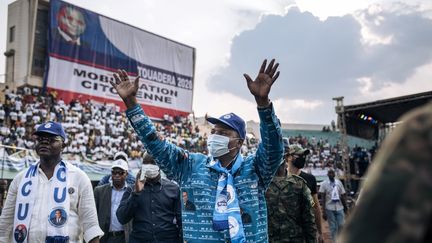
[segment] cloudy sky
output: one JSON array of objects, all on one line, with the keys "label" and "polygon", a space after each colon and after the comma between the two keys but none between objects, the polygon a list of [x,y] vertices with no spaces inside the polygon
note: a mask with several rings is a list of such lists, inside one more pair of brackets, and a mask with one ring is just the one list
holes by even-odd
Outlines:
[{"label": "cloudy sky", "polygon": [[[193,109],[197,117],[207,114],[218,116],[233,111],[248,120],[258,120],[255,103],[247,88],[243,73],[255,77],[263,58],[275,58],[279,61],[281,74],[271,92],[270,97],[282,122],[297,123],[329,124],[335,117],[332,97],[344,96],[346,105],[432,90],[432,0],[381,1],[363,0],[328,0],[324,1],[308,0],[230,0],[216,0],[212,1],[192,0],[177,1],[171,0],[126,1],[108,0],[67,0],[69,2],[194,47],[197,53]],[[0,2],[0,52],[5,52],[7,5],[11,0]],[[0,55],[0,74],[4,73],[5,57]]]}]

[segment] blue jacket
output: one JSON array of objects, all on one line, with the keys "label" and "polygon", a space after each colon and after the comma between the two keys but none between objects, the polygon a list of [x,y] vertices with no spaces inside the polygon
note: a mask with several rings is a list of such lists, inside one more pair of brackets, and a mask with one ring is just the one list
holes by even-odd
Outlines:
[{"label": "blue jacket", "polygon": [[[145,114],[141,107],[138,105],[126,111],[129,119],[138,136],[168,178],[176,180],[180,186],[182,193],[182,219],[184,240],[190,243],[207,241],[216,242],[227,242],[230,238],[227,230],[221,232],[213,230],[212,221],[219,174],[208,166],[212,158],[206,155],[198,153],[190,153],[159,137],[154,126],[151,121]],[[265,192],[281,162],[283,153],[283,145],[280,125],[272,106],[258,110],[260,119],[260,129],[262,141],[255,155],[247,156],[234,176],[234,181],[242,214],[242,219],[247,242],[268,242],[267,227],[267,210],[265,198]],[[184,207],[186,200],[189,204],[193,203],[195,207]]]}]

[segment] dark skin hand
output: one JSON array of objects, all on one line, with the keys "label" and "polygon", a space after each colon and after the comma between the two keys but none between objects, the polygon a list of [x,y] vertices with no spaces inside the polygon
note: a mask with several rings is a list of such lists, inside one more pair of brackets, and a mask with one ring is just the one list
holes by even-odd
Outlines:
[{"label": "dark skin hand", "polygon": [[[279,65],[273,58],[267,66],[267,60],[264,60],[254,81],[248,74],[244,74],[249,91],[254,97],[259,108],[260,107],[267,107],[271,104],[268,96],[272,86],[281,73],[277,70]],[[129,79],[127,72],[124,70],[119,70],[113,74],[116,82],[110,81],[110,82],[124,102],[128,109],[134,107],[137,103],[136,95],[139,87],[139,75],[132,83]],[[218,158],[221,162],[222,166],[229,167],[240,149],[242,144],[243,140],[230,140],[229,148],[237,147],[225,155]],[[239,137],[237,133],[237,137],[233,135],[228,137],[235,139]],[[215,129],[223,130],[225,128],[216,126]]]},{"label": "dark skin hand", "polygon": [[130,82],[129,79],[127,72],[124,70],[118,70],[117,72],[113,74],[115,81],[116,82],[110,81],[111,85],[115,88],[117,92],[124,102],[126,106],[128,109],[134,107],[137,103],[136,96],[139,86],[139,80],[140,76],[137,76],[134,81],[135,82]]},{"label": "dark skin hand", "polygon": [[88,242],[90,243],[99,243],[100,242],[99,237],[95,237],[97,238],[93,238],[93,239]]},{"label": "dark skin hand", "polygon": [[[244,74],[247,84],[248,88],[250,92],[255,98],[256,102],[259,107],[265,107],[269,106],[270,102],[268,96],[272,86],[276,80],[281,72],[277,71],[279,65],[277,62],[275,65],[275,59],[272,59],[267,66],[267,60],[264,60],[261,66],[257,76],[254,81],[248,74]],[[134,107],[137,103],[136,96],[139,86],[139,80],[140,76],[136,77],[133,82],[130,81],[127,72],[124,70],[119,70],[113,74],[116,82],[110,81],[110,82],[124,102],[128,109]]]},{"label": "dark skin hand", "polygon": [[280,73],[277,69],[280,63],[275,64],[275,60],[273,58],[267,67],[267,60],[264,60],[262,64],[258,74],[254,81],[250,77],[248,74],[244,74],[245,80],[246,78],[248,88],[251,94],[254,95],[256,102],[259,107],[266,107],[270,104],[269,101],[268,95],[270,91],[272,86],[278,77]]},{"label": "dark skin hand", "polygon": [[324,205],[324,209],[322,210],[322,214],[324,215],[322,215],[324,220],[327,220],[327,216],[326,212],[325,207],[326,198],[325,193],[320,193],[322,200],[322,205]]},{"label": "dark skin hand", "polygon": [[141,170],[139,170],[136,176],[135,187],[135,192],[139,193],[140,192],[144,189],[144,186],[146,181],[145,177],[143,180],[140,179],[141,175]]},{"label": "dark skin hand", "polygon": [[155,183],[155,182],[160,180],[161,178],[161,176],[159,174],[156,178],[150,179],[145,178],[142,180],[140,179],[141,175],[141,170],[139,170],[136,176],[135,187],[135,192],[139,193],[143,190],[146,183],[151,184]]}]

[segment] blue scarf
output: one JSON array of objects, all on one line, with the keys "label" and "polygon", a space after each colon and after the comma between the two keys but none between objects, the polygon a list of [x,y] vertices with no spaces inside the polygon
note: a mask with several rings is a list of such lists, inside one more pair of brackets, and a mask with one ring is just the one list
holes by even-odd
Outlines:
[{"label": "blue scarf", "polygon": [[215,206],[213,216],[213,229],[217,231],[221,231],[229,229],[230,237],[232,243],[241,243],[246,242],[240,210],[239,203],[234,185],[234,179],[232,175],[236,173],[243,161],[242,157],[239,153],[230,171],[223,167],[222,167],[219,160],[212,160],[209,165],[209,167],[221,173],[218,183]]}]

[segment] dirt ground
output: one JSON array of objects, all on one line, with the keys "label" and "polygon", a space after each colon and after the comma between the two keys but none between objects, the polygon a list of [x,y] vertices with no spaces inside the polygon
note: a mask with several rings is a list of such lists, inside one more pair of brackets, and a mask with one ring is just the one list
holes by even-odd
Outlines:
[{"label": "dirt ground", "polygon": [[331,239],[330,231],[328,225],[327,221],[324,221],[324,219],[321,219],[322,225],[323,228],[322,228],[324,243],[330,243],[332,242]]}]

